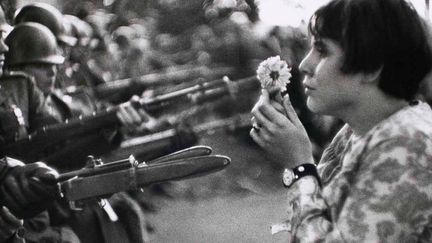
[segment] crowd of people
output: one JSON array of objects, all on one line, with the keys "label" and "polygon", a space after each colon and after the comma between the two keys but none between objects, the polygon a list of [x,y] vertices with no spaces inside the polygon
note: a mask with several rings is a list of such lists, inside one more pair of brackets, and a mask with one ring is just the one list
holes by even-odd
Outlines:
[{"label": "crowd of people", "polygon": [[[274,227],[273,232],[288,230],[293,242],[431,242],[432,213],[431,136],[432,113],[428,104],[428,74],[432,65],[431,41],[427,24],[406,0],[334,0],[315,11],[306,28],[274,26],[262,39],[252,31],[259,20],[255,1],[225,1],[236,4],[224,5],[217,1],[192,1],[188,9],[166,1],[157,1],[158,14],[147,11],[141,16],[119,13],[127,4],[123,1],[113,1],[110,12],[92,5],[74,6],[64,5],[67,12],[47,3],[31,3],[18,8],[13,14],[0,10],[0,152],[0,242],[148,242],[150,227],[145,218],[146,203],[127,192],[116,193],[107,200],[85,202],[79,211],[71,209],[57,186],[60,174],[80,169],[88,163],[88,155],[104,156],[117,150],[125,140],[174,128],[178,135],[165,147],[149,146],[142,159],[161,156],[195,144],[200,136],[190,127],[191,117],[197,122],[251,112],[252,122],[245,128],[251,133],[240,139],[253,140],[283,172],[283,182],[288,192],[288,221]],[[225,76],[216,70],[229,70],[229,78],[233,80],[255,76],[256,65],[268,57],[278,55],[291,67],[291,81],[284,96],[276,99],[266,90],[239,88],[235,92],[227,88],[228,100],[221,96],[209,105],[193,104],[194,99],[175,101],[172,108],[153,110],[142,105],[142,101]],[[33,138],[54,126],[56,135],[39,140]],[[167,22],[167,14],[180,18],[178,22]],[[191,72],[200,66],[206,71]],[[149,8],[150,3],[145,2],[140,7]],[[72,121],[80,121],[71,130]],[[143,84],[146,78],[154,81]],[[187,74],[177,77],[179,71]]]}]

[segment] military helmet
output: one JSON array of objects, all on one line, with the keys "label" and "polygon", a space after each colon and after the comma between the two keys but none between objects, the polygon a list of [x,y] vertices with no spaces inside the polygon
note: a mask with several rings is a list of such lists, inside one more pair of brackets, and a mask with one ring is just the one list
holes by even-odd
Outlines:
[{"label": "military helmet", "polygon": [[68,34],[65,25],[63,18],[63,14],[59,10],[53,6],[45,3],[31,3],[33,4],[26,5],[22,7],[15,12],[14,21],[14,25],[16,25],[25,22],[36,22],[41,24],[47,27],[55,36],[58,41],[70,46],[74,46],[78,40],[76,38]]},{"label": "military helmet", "polygon": [[74,15],[69,15],[65,14],[64,17],[65,22],[69,22],[71,26],[71,29],[72,35],[78,39],[78,44],[81,46],[87,46],[91,40],[93,36],[93,29],[90,24]]},{"label": "military helmet", "polygon": [[5,55],[5,67],[8,67],[16,65],[31,64],[39,63],[56,64],[62,64],[64,61],[64,57],[60,55],[55,36],[53,34],[48,28],[40,24],[32,22],[16,25],[6,38],[4,43],[9,47],[9,51]]}]

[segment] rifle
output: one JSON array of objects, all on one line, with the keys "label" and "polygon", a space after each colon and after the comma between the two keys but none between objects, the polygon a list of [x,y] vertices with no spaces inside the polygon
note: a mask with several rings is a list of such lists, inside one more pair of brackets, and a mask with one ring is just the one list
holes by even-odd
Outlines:
[{"label": "rifle", "polygon": [[98,99],[106,99],[110,100],[120,95],[127,97],[129,97],[134,94],[139,94],[147,88],[154,88],[160,86],[164,86],[172,84],[179,84],[188,80],[200,78],[212,79],[219,78],[225,75],[235,74],[235,69],[231,67],[208,67],[204,66],[192,67],[189,66],[181,68],[172,71],[168,71],[160,73],[153,73],[144,75],[139,77],[122,79],[116,80],[101,84],[93,88],[93,92]]},{"label": "rifle", "polygon": [[[38,129],[26,137],[9,143],[4,143],[0,145],[0,154],[10,156],[29,162],[39,158],[41,152],[46,150],[46,149],[76,136],[88,133],[93,133],[104,128],[112,128],[121,124],[116,115],[118,107],[112,107],[98,113],[94,112],[91,116],[83,116],[73,119],[67,120],[63,123],[53,124],[42,127]],[[238,90],[246,91],[258,88],[259,84],[255,76],[234,81],[223,79],[202,83],[166,94],[147,99],[141,99],[134,104],[141,107],[150,112],[160,110],[173,104],[190,103],[198,105],[227,95],[235,95]]]},{"label": "rifle", "polygon": [[104,164],[100,159],[95,159],[90,156],[85,167],[81,169],[61,174],[58,179],[59,186],[63,197],[71,203],[72,208],[76,208],[76,201],[81,201],[94,198],[105,198],[113,194],[118,192],[138,189],[151,184],[174,180],[185,179],[204,175],[224,169],[231,161],[229,157],[218,155],[211,155],[213,148],[206,146],[198,146],[189,148],[146,162],[140,162],[130,155],[129,158]]},{"label": "rifle", "polygon": [[147,135],[134,137],[123,141],[119,147],[102,156],[103,158],[112,160],[124,157],[132,153],[137,158],[141,160],[148,160],[166,154],[170,153],[174,150],[179,150],[193,145],[197,143],[197,138],[205,134],[210,134],[215,132],[215,131],[223,129],[229,132],[234,131],[240,128],[251,127],[251,115],[248,113],[244,114],[240,114],[236,116],[222,119],[215,120],[194,126],[190,131],[183,132],[173,128]]}]

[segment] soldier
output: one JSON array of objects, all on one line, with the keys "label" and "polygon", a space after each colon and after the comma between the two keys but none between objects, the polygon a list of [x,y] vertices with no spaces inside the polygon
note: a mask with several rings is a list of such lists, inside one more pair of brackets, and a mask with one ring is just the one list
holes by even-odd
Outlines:
[{"label": "soldier", "polygon": [[[5,65],[9,74],[18,71],[24,71],[32,75],[39,86],[44,92],[42,106],[46,108],[36,115],[38,119],[31,118],[25,107],[20,108],[23,117],[27,118],[23,123],[35,120],[37,124],[32,124],[27,127],[39,126],[54,122],[62,122],[66,119],[72,117],[76,111],[69,105],[74,103],[64,101],[64,95],[58,94],[54,88],[54,84],[56,72],[56,65],[62,63],[63,57],[58,53],[54,35],[44,26],[37,23],[24,23],[16,26],[8,36],[6,41],[10,46],[6,56]],[[142,242],[145,237],[139,230],[143,230],[142,213],[136,203],[128,199],[126,195],[122,195],[115,203],[121,206],[125,215],[132,215],[135,220],[123,227],[120,223],[111,222],[107,215],[96,205],[87,207],[83,212],[75,213],[63,209],[63,216],[58,209],[51,216],[54,220],[53,224],[64,225],[70,225],[77,233],[80,240],[84,242],[105,241],[122,239],[122,241],[128,241],[128,235],[135,235],[130,240],[134,242]],[[74,139],[57,157],[51,156],[47,161],[54,162],[54,158],[65,158],[64,162],[69,158],[77,160],[77,152],[83,155],[88,154],[88,150],[94,150],[95,137],[101,138],[100,134],[81,136],[80,140]],[[139,127],[143,120],[148,120],[144,111],[135,109],[129,104],[121,106],[117,114],[120,120],[129,127]],[[61,170],[68,170],[78,165],[74,164],[61,165]],[[83,227],[86,223],[81,221],[87,219],[92,226]],[[8,88],[13,89],[13,83],[8,82]],[[17,101],[27,98],[17,97]],[[136,222],[136,227],[130,226]],[[30,38],[33,42],[27,42]],[[78,147],[83,148],[78,151]]]},{"label": "soldier", "polygon": [[72,47],[63,68],[64,72],[60,72],[59,75],[63,75],[57,79],[65,81],[64,87],[77,86],[85,86],[91,89],[99,84],[105,83],[105,80],[96,71],[91,68],[89,63],[92,63],[94,45],[97,41],[94,37],[94,31],[92,26],[85,21],[73,15],[64,15],[63,21],[69,28],[70,34],[77,38],[78,41],[76,45]]},{"label": "soldier", "polygon": [[[74,48],[79,48],[82,43],[79,43],[80,40],[74,35],[74,25],[78,20],[75,18],[71,19],[70,16],[66,17],[56,8],[54,6],[44,3],[33,3],[26,5],[16,11],[14,19],[14,25],[27,22],[34,22],[39,23],[47,27],[55,36],[62,55],[65,59],[64,64],[59,67],[57,78],[56,87],[62,88],[66,88],[70,86],[81,85],[92,85],[104,82],[104,80],[96,75],[87,66],[86,60],[70,60],[70,56]],[[78,80],[72,76],[73,72],[77,72],[76,68],[79,68],[79,72],[84,72],[84,74],[77,77],[85,78],[85,80]],[[84,26],[81,22],[79,27],[85,28],[90,26]],[[81,61],[78,66],[73,67],[77,61]]]},{"label": "soldier", "polygon": [[[64,102],[65,96],[58,92],[54,88],[54,84],[56,72],[56,65],[63,61],[63,57],[58,54],[54,35],[44,26],[37,23],[24,23],[16,26],[12,32],[7,37],[6,41],[9,45],[9,51],[6,56],[5,65],[7,70],[13,72],[19,70],[31,74],[44,93],[44,104],[49,108],[44,111],[44,115],[38,121],[38,126],[54,122],[61,122],[78,114],[78,106],[72,107],[73,102]],[[98,141],[110,138],[104,137],[99,133],[94,134],[85,135],[67,143],[67,147],[55,156],[48,155],[45,161],[52,162],[59,158],[71,158],[69,164],[63,165],[57,164],[61,170],[69,170],[81,166],[76,164],[80,153],[83,157],[91,151],[94,151]],[[121,106],[117,114],[120,120],[129,127],[140,125],[145,118],[143,111],[135,109],[129,102],[128,105]],[[89,207],[85,212],[78,215],[98,221],[94,225],[101,223],[102,227],[117,227],[116,223],[110,222],[107,216],[101,213],[98,205]],[[57,221],[69,223],[72,219],[72,227],[79,231],[81,240],[88,240],[85,231],[89,232],[89,228],[84,230],[76,214],[70,214],[65,217],[58,217]],[[91,111],[92,107],[87,107],[87,110],[82,110],[81,114]],[[132,204],[134,203],[123,199],[120,201]],[[30,38],[35,41],[29,43],[26,41]],[[131,209],[128,211],[139,210],[137,206],[135,209]],[[110,233],[111,229],[103,231]],[[135,214],[140,216],[140,211]],[[123,228],[123,238],[125,233]]]},{"label": "soldier", "polygon": [[16,25],[25,22],[34,22],[39,23],[49,28],[56,38],[60,46],[73,46],[77,43],[77,39],[73,36],[68,33],[65,25],[63,21],[63,14],[57,9],[53,6],[45,3],[33,3],[24,6],[16,11],[14,19],[14,25]]},{"label": "soldier", "polygon": [[[19,71],[29,74],[34,77],[37,85],[44,94],[44,105],[48,107],[49,114],[45,114],[36,120],[37,123],[32,125],[38,127],[48,124],[62,122],[68,119],[82,115],[90,115],[103,105],[96,102],[90,96],[82,95],[82,99],[76,99],[70,94],[65,94],[55,88],[55,83],[57,71],[57,65],[63,62],[64,58],[58,54],[55,38],[51,32],[45,27],[37,23],[24,23],[16,26],[6,39],[10,49],[6,56],[5,65],[5,70],[14,72]],[[155,126],[156,120],[148,115],[142,108],[138,109],[134,108],[131,102],[129,102],[119,106],[117,116],[123,125],[124,131],[130,132],[151,129]],[[79,145],[80,148],[88,150],[81,150],[82,158],[86,155],[95,150],[95,144],[102,143],[101,134],[92,134],[93,144],[90,138],[81,141],[89,146]],[[112,130],[108,133],[105,129],[102,134],[105,139],[105,144],[108,148],[121,138],[121,134],[117,131]],[[76,151],[66,150],[73,153],[74,160],[78,160]],[[33,39],[31,43],[27,43],[28,39]],[[55,159],[51,156],[48,162]],[[78,144],[75,140],[73,144]]]},{"label": "soldier", "polygon": [[[43,211],[58,194],[57,190],[56,181],[58,175],[56,171],[40,162],[25,165],[20,161],[6,157],[0,158],[0,242],[18,242],[22,241],[22,233],[23,223],[22,219],[31,217]],[[12,80],[20,83],[23,89],[8,90],[7,87],[0,86],[0,123],[2,126],[2,133],[9,128],[16,131],[20,131],[21,122],[11,122],[19,120],[23,121],[24,117],[19,115],[21,112],[13,103],[14,98],[25,95],[39,104],[37,98],[40,97],[35,90],[30,80],[26,79],[22,82],[19,82],[25,76],[17,75],[3,75],[2,70],[5,53],[9,50],[4,41],[4,37],[6,32],[10,31],[11,27],[7,24],[4,12],[0,6],[0,79],[2,83],[5,80]],[[3,141],[9,135],[17,136],[19,133],[12,133],[0,137]],[[32,112],[38,108],[38,105],[34,105],[27,111]]]},{"label": "soldier", "polygon": [[77,44],[78,39],[73,36],[71,32],[71,26],[65,21],[62,13],[58,9],[51,5],[44,3],[33,3],[26,5],[16,11],[14,19],[14,25],[27,22],[35,22],[43,25],[47,27],[55,36],[62,55],[66,57],[69,55],[71,48]]},{"label": "soldier", "polygon": [[23,219],[32,217],[49,207],[53,200],[57,198],[59,194],[56,184],[56,180],[58,176],[57,172],[43,163],[39,162],[25,165],[20,161],[6,157],[3,157],[0,161],[0,242],[21,242],[23,235]]}]

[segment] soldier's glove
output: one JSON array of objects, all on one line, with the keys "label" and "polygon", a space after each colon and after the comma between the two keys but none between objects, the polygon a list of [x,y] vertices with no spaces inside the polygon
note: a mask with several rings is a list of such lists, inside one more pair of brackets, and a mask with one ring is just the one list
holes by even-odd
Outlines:
[{"label": "soldier's glove", "polygon": [[18,230],[23,227],[23,221],[17,218],[13,215],[11,213],[8,209],[4,207],[0,207],[0,242],[5,242],[11,239],[16,234],[17,234]]},{"label": "soldier's glove", "polygon": [[13,214],[19,218],[26,218],[34,216],[47,208],[59,195],[57,184],[58,172],[41,162],[37,162],[21,166],[16,166],[9,171],[5,177],[3,182],[0,186],[0,205],[6,206]]}]

